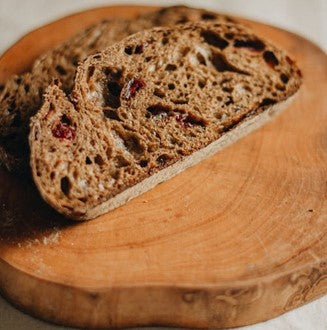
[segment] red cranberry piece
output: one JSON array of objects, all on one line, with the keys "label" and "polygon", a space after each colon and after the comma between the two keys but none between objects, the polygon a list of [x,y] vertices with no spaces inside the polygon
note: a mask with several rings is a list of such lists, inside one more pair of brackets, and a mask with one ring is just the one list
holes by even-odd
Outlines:
[{"label": "red cranberry piece", "polygon": [[126,99],[128,100],[136,95],[136,92],[145,87],[145,82],[139,79],[133,78],[127,83],[127,87],[125,95]]},{"label": "red cranberry piece", "polygon": [[60,139],[64,139],[69,140],[71,141],[75,139],[75,134],[76,136],[75,130],[76,129],[72,127],[65,123],[63,123],[60,121],[57,121],[52,129],[52,132],[53,136]]}]

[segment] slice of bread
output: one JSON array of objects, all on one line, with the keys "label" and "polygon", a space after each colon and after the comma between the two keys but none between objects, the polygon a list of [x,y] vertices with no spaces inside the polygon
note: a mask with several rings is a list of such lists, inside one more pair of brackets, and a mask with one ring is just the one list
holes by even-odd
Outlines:
[{"label": "slice of bread", "polygon": [[40,57],[34,64],[30,72],[19,76],[15,76],[8,80],[0,94],[0,161],[10,170],[20,170],[28,166],[29,153],[27,139],[30,117],[35,114],[41,105],[44,91],[53,78],[60,78],[63,90],[67,93],[71,91],[78,63],[91,54],[103,49],[133,33],[156,26],[163,26],[200,20],[231,21],[228,17],[204,10],[190,8],[182,6],[169,7],[142,15],[131,21],[120,19],[111,19],[92,26]]},{"label": "slice of bread", "polygon": [[156,28],[133,35],[97,54],[86,59],[78,69],[73,91],[70,100],[56,83],[49,87],[46,92],[44,105],[32,120],[29,140],[31,152],[31,167],[35,183],[44,199],[59,212],[72,219],[81,220],[91,219],[116,207],[214,153],[265,122],[297,91],[301,83],[301,73],[292,60],[281,50],[259,38],[250,30],[234,24],[204,23],[194,23],[171,28]]}]

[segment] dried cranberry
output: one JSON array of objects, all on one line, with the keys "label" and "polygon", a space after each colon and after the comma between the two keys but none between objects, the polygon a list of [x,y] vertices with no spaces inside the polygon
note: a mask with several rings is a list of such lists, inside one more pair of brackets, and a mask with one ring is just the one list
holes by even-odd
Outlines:
[{"label": "dried cranberry", "polygon": [[63,123],[60,121],[57,121],[52,129],[52,132],[53,136],[57,138],[69,140],[71,141],[75,139],[75,134],[76,136],[75,130],[76,129],[72,127],[65,123]]},{"label": "dried cranberry", "polygon": [[127,100],[135,96],[136,92],[140,90],[141,88],[145,87],[145,82],[139,79],[137,79],[133,78],[128,82],[126,91],[125,96]]}]

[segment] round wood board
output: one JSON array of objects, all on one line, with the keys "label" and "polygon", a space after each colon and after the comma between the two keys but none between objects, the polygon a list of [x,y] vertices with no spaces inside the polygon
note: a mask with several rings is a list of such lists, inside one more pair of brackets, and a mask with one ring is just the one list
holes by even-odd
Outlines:
[{"label": "round wood board", "polygon": [[[293,104],[281,115],[267,125],[216,155],[117,209],[90,222],[72,223],[52,211],[41,199],[30,182],[11,176],[5,170],[0,171],[0,287],[3,294],[18,307],[41,318],[61,324],[84,327],[122,327],[144,325],[167,325],[189,327],[233,327],[262,321],[276,316],[325,294],[327,290],[327,55],[312,43],[291,33],[262,24],[243,20],[262,36],[268,38],[286,49],[297,59],[304,76],[304,83]],[[0,82],[4,81],[10,74],[25,71],[37,55],[73,34],[82,27],[107,16],[131,17],[151,7],[108,7],[83,12],[57,21],[28,34],[5,53],[0,60]]]}]

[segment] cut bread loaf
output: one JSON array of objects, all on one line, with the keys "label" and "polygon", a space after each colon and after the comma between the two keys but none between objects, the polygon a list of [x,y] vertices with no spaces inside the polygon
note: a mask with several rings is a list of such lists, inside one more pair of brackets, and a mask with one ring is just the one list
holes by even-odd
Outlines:
[{"label": "cut bread loaf", "polygon": [[27,139],[30,117],[35,114],[41,105],[44,91],[53,78],[60,78],[63,90],[68,93],[72,90],[77,64],[90,54],[103,49],[133,33],[156,26],[163,26],[200,20],[231,21],[228,17],[204,10],[190,8],[182,6],[174,6],[141,15],[134,20],[130,21],[122,19],[111,19],[92,26],[37,59],[30,72],[17,76],[10,77],[0,93],[0,161],[10,170],[24,169],[28,164],[29,153]]},{"label": "cut bread loaf", "polygon": [[301,83],[301,73],[294,63],[284,52],[258,37],[249,30],[234,24],[204,23],[194,23],[171,28],[157,28],[135,34],[97,54],[89,57],[78,69],[74,89],[69,99],[56,82],[46,90],[44,105],[31,121],[31,130],[29,138],[31,153],[31,167],[35,183],[44,199],[58,211],[70,218],[80,220],[91,219],[116,207],[214,153],[265,122],[297,91]]}]

